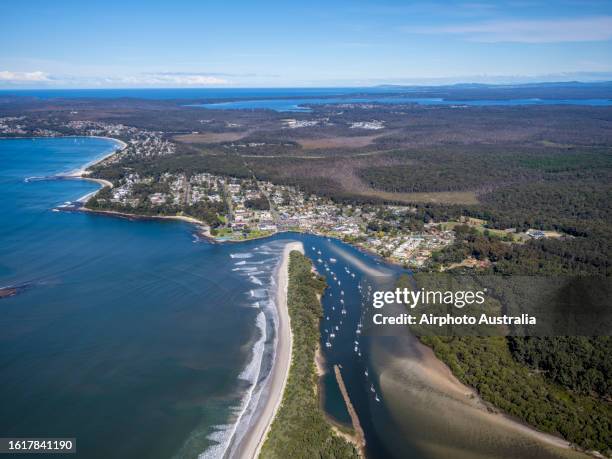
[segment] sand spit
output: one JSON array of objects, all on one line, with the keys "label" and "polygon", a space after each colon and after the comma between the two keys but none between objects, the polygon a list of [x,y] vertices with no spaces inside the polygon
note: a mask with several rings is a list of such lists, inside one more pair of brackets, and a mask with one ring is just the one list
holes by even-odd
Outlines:
[{"label": "sand spit", "polygon": [[359,418],[350,399],[349,395],[342,376],[341,371],[338,365],[334,365],[334,373],[348,412],[350,416],[355,435],[350,437],[350,441],[354,444],[360,453],[361,457],[365,457],[365,435],[360,423]]},{"label": "sand spit", "polygon": [[261,448],[267,436],[269,429],[281,403],[290,367],[292,348],[292,337],[287,302],[289,255],[291,251],[297,250],[304,254],[302,242],[291,242],[286,245],[283,252],[282,259],[277,274],[277,289],[276,306],[278,310],[278,327],[275,359],[269,380],[269,394],[258,416],[254,418],[254,422],[249,428],[237,450],[236,457],[247,459],[258,457]]},{"label": "sand spit", "polygon": [[433,458],[453,457],[458,459],[523,457],[554,458],[588,458],[586,454],[574,450],[568,442],[555,436],[534,429],[503,414],[490,410],[474,390],[462,384],[444,363],[438,360],[431,349],[423,345],[412,335],[398,337],[379,337],[372,351],[386,408],[399,427],[413,440],[407,448]]}]

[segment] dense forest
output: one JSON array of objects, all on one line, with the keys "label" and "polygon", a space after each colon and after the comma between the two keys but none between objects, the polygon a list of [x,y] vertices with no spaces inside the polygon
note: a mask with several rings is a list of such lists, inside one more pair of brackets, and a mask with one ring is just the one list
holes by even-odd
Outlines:
[{"label": "dense forest", "polygon": [[509,337],[509,344],[510,351],[517,361],[526,365],[531,368],[542,372],[553,381],[579,394],[598,396],[612,402],[612,381],[609,377],[612,373],[612,362],[610,358],[612,354],[612,337],[604,337],[597,339],[590,339],[586,337],[576,336],[574,337],[531,337],[523,338]]},{"label": "dense forest", "polygon": [[[498,408],[527,422],[540,430],[560,435],[571,442],[587,450],[595,450],[607,455],[612,454],[612,431],[610,427],[612,420],[612,405],[597,398],[583,395],[577,392],[569,391],[564,387],[551,381],[547,375],[534,370],[515,359],[509,349],[507,339],[502,337],[455,337],[451,340],[440,337],[425,336],[421,338],[424,343],[432,347],[438,357],[444,361],[461,381],[475,388],[483,399]],[[579,368],[581,364],[573,363],[574,368]],[[534,350],[534,354],[541,354],[540,350]],[[561,357],[560,362],[569,363]]]},{"label": "dense forest", "polygon": [[317,391],[317,377],[315,369],[315,351],[320,339],[319,330],[319,322],[322,316],[322,307],[317,295],[322,293],[325,288],[325,280],[312,273],[312,263],[307,257],[296,251],[290,253],[288,295],[288,305],[293,336],[293,347],[291,367],[282,402],[261,451],[260,458],[301,458],[305,459],[318,458],[340,459],[345,458],[357,458],[358,454],[354,447],[345,440],[334,434],[324,415],[319,403]]},{"label": "dense forest", "polygon": [[401,150],[388,154],[390,165],[364,168],[359,173],[373,188],[394,192],[428,192],[468,190],[485,191],[497,188],[501,185],[523,184],[536,181],[559,182],[576,179],[599,179],[612,167],[612,150],[605,148],[548,148],[541,146],[532,146],[528,147],[507,145],[474,145],[467,147],[449,146],[432,149]]},{"label": "dense forest", "polygon": [[[447,341],[440,338],[424,336],[422,338],[463,382],[476,388],[485,400],[543,430],[558,434],[586,449],[595,449],[610,456],[612,413],[610,381],[612,373],[612,341],[609,336],[517,336],[493,338],[458,337]],[[437,272],[438,266],[472,257],[492,261],[489,267],[478,270],[477,275],[479,281],[495,289],[495,294],[502,299],[506,309],[530,308],[539,296],[540,277],[527,278],[518,292],[512,290],[512,285],[519,283],[518,278],[524,275],[534,276],[587,275],[610,279],[609,255],[597,249],[599,242],[596,234],[561,240],[536,240],[523,244],[513,244],[491,233],[481,233],[470,227],[460,225],[455,228],[458,240],[455,244],[435,255],[431,269]],[[599,316],[601,323],[609,321],[609,314]],[[461,267],[457,274],[474,273]],[[584,329],[586,324],[570,324]],[[494,282],[495,276],[506,281]],[[585,330],[590,334],[595,330]]]},{"label": "dense forest", "polygon": [[[125,161],[119,164],[95,167],[93,175],[113,181],[129,173],[158,177],[164,173],[211,173],[264,180],[300,187],[303,191],[362,206],[400,203],[414,208],[414,212],[399,216],[380,208],[381,222],[371,222],[372,231],[420,231],[425,224],[474,217],[486,220],[484,232],[458,224],[456,243],[435,254],[426,269],[433,271],[471,257],[488,263],[477,273],[498,276],[612,276],[612,107],[559,106],[481,107],[461,108],[407,105],[385,106],[315,106],[311,113],[291,113],[291,119],[322,121],[313,127],[286,130],[283,120],[288,114],[262,110],[244,111],[205,110],[185,107],[186,101],[104,100],[0,100],[0,108],[5,116],[26,114],[27,128],[45,127],[64,134],[73,134],[61,124],[74,119],[99,120],[161,131],[177,142],[176,155]],[[593,448],[610,455],[612,354],[610,337],[555,337],[463,338],[447,341],[430,336],[427,342],[463,382],[476,388],[485,400],[543,430],[559,434],[585,448]],[[318,410],[312,386],[312,362],[320,310],[315,294],[322,286],[310,276],[308,261],[292,254],[292,279],[304,285],[289,296],[292,319],[303,321],[299,344],[303,349],[290,379],[293,389],[285,394],[309,416],[285,410],[263,450],[267,457],[343,457],[355,451],[333,435]],[[540,97],[544,88],[529,85],[521,88],[423,88],[422,96],[460,99],[517,97]],[[574,85],[544,89],[550,97],[609,97],[610,86]],[[518,242],[486,229],[555,230],[563,236]],[[216,224],[217,205],[207,204],[185,210],[188,214]],[[350,128],[352,121],[384,121],[384,129],[374,132]],[[144,214],[178,212],[171,204],[158,211],[142,203],[142,208],[126,210]],[[104,189],[88,204],[95,208],[111,193]],[[205,136],[217,133],[236,135],[237,141]],[[195,133],[201,136],[188,141],[174,135]],[[472,194],[472,200],[463,201],[460,193]],[[311,429],[314,441],[303,434]],[[515,292],[504,292],[506,298],[512,298]],[[249,205],[266,206],[262,200]]]}]

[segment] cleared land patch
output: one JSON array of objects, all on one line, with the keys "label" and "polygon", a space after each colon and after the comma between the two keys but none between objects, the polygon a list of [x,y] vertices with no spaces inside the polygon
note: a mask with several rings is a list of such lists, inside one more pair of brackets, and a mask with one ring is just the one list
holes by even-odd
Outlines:
[{"label": "cleared land patch", "polygon": [[342,148],[358,148],[371,145],[374,140],[383,134],[377,134],[379,135],[357,136],[341,136],[322,138],[317,138],[307,139],[309,138],[295,139],[304,149]]},{"label": "cleared land patch", "polygon": [[444,204],[453,204],[474,205],[479,203],[476,193],[472,191],[442,192],[425,192],[403,193],[386,192],[373,189],[365,195],[378,197],[386,200],[395,201],[406,203]]},{"label": "cleared land patch", "polygon": [[175,136],[174,139],[179,142],[191,144],[220,143],[223,142],[230,142],[242,139],[249,134],[249,131],[241,131],[239,132],[203,133],[179,135]]}]

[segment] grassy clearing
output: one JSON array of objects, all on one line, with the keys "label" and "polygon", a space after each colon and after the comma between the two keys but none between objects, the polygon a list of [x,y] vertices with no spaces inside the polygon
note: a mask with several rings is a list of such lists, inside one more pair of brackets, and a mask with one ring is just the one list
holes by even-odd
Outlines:
[{"label": "grassy clearing", "polygon": [[514,242],[522,242],[525,238],[520,234],[503,230],[495,229],[486,227],[487,221],[476,219],[469,219],[469,222],[454,222],[456,221],[441,222],[439,226],[441,230],[452,230],[455,226],[467,224],[471,228],[475,229],[480,234],[485,234],[485,232],[491,235],[504,239],[510,239]]},{"label": "grassy clearing", "polygon": [[207,133],[192,134],[178,135],[173,138],[180,143],[194,144],[219,143],[224,142],[230,142],[238,140],[244,137],[248,134],[248,131],[242,131],[240,132]]},{"label": "grassy clearing", "polygon": [[382,135],[369,135],[367,136],[342,136],[323,138],[301,139],[297,139],[297,142],[305,149],[341,148],[358,148],[370,145],[376,139]]},{"label": "grassy clearing", "polygon": [[476,193],[471,191],[443,192],[414,192],[410,193],[394,192],[385,192],[372,189],[372,191],[367,193],[362,194],[390,201],[394,201],[406,203],[444,204],[473,205],[479,204]]}]

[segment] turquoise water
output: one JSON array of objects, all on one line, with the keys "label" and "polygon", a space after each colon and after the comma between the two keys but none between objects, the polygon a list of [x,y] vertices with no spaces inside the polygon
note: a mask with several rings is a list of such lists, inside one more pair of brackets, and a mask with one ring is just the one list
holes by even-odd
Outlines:
[{"label": "turquoise water", "polygon": [[[90,138],[0,140],[0,222],[0,287],[15,286],[23,288],[18,295],[0,300],[0,369],[0,433],[13,437],[76,437],[78,457],[145,457],[149,458],[194,457],[205,451],[205,457],[220,457],[237,443],[261,401],[260,392],[273,360],[275,310],[270,299],[275,289],[273,274],[285,242],[297,239],[327,255],[342,260],[339,248],[365,260],[369,257],[337,241],[306,235],[282,235],[266,240],[237,244],[211,244],[195,237],[193,226],[181,222],[135,221],[88,214],[52,211],[55,206],[78,198],[98,188],[96,184],[77,180],[25,181],[32,176],[46,176],[71,171],[111,152],[115,145],[109,140]],[[360,307],[355,287],[362,274],[353,279],[343,271],[351,319],[346,319],[333,349],[325,349],[330,364],[353,365],[352,338]],[[330,379],[326,407],[331,415],[346,423],[346,412],[334,381]],[[358,370],[356,380],[346,373],[346,385],[355,392],[355,404],[365,419],[368,415],[368,392],[362,390]],[[339,296],[338,286],[331,281],[324,305],[335,324],[343,317],[333,309],[332,295]],[[310,249],[306,252],[316,261],[318,255]],[[325,337],[326,320],[321,326]]]},{"label": "turquoise water", "polygon": [[46,89],[0,90],[0,96],[15,95],[45,99],[56,98],[72,99],[77,98],[91,98],[95,99],[116,98],[133,98],[158,100],[181,99],[241,99],[281,97],[289,98],[294,97],[306,97],[329,96],[367,92],[372,93],[390,93],[401,91],[400,88],[354,87],[343,87],[321,88],[314,88],[177,88],[123,89]]},{"label": "turquoise water", "polygon": [[245,100],[200,104],[191,106],[209,109],[225,109],[241,110],[266,109],[281,112],[308,112],[313,111],[307,105],[335,104],[366,103],[391,104],[391,105],[404,104],[431,105],[472,106],[519,106],[542,105],[573,105],[606,106],[612,105],[612,99],[541,99],[537,98],[529,99],[506,99],[457,100],[438,98],[418,98],[406,96],[397,96],[375,97],[368,96],[366,97],[356,97],[302,98]]},{"label": "turquoise water", "polygon": [[[0,140],[0,287],[19,286],[20,294],[0,300],[0,435],[4,437],[76,437],[77,458],[165,458],[222,457],[231,453],[260,406],[274,355],[275,307],[271,300],[275,291],[274,272],[286,241],[300,240],[319,273],[325,276],[329,286],[324,295],[321,345],[326,362],[324,409],[340,423],[350,422],[333,375],[333,366],[338,364],[365,433],[369,458],[446,458],[452,449],[460,458],[503,457],[575,457],[499,428],[490,429],[478,414],[465,410],[462,404],[448,404],[449,396],[411,371],[411,363],[420,353],[407,329],[401,336],[384,337],[369,333],[364,315],[368,287],[392,286],[399,269],[335,240],[310,235],[284,234],[269,239],[237,244],[212,244],[194,237],[194,227],[178,221],[133,221],[83,213],[53,212],[54,207],[94,191],[98,185],[83,181],[25,181],[29,177],[69,172],[112,151],[114,143],[100,138]],[[406,359],[405,375],[396,381],[404,391],[385,391],[396,359]],[[364,323],[363,333],[357,333],[360,322]]]},{"label": "turquoise water", "polygon": [[[109,152],[115,144],[102,139],[0,140],[0,286],[23,286],[21,294],[0,300],[0,407],[0,433],[12,437],[52,436],[77,437],[77,449],[82,457],[193,457],[205,450],[218,457],[244,407],[250,383],[265,373],[273,336],[267,288],[282,245],[244,245],[239,247],[196,242],[191,226],[178,222],[135,222],[80,213],[52,212],[53,206],[76,199],[99,186],[85,181],[23,181],[28,177],[69,171]],[[267,352],[263,350],[262,329],[267,333]],[[254,271],[246,263],[266,263]],[[256,357],[255,365],[246,366]]]}]

